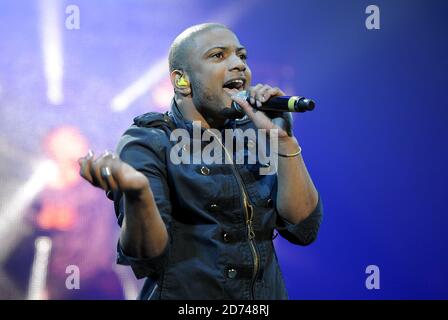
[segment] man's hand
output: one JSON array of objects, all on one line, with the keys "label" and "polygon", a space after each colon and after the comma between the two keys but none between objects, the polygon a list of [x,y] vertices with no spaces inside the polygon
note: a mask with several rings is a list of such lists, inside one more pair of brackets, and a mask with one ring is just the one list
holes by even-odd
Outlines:
[{"label": "man's hand", "polygon": [[152,258],[160,255],[165,249],[168,243],[168,232],[159,212],[150,188],[149,182],[146,176],[121,160],[114,153],[106,151],[95,160],[93,152],[89,151],[88,155],[78,160],[80,167],[80,175],[94,186],[107,191],[111,190],[115,191],[119,190],[125,194],[124,208],[125,212],[122,224],[119,243],[125,254],[137,258]]},{"label": "man's hand", "polygon": [[252,87],[248,90],[250,98],[250,104],[237,96],[232,96],[232,99],[240,105],[258,129],[266,129],[268,132],[273,129],[278,129],[278,137],[281,138],[292,137],[292,117],[290,113],[264,112],[259,111],[251,106],[260,106],[271,97],[286,95],[283,91],[276,87],[272,87],[268,85],[258,84],[254,87]]},{"label": "man's hand", "polygon": [[92,151],[90,151],[86,156],[79,159],[78,162],[80,166],[80,175],[94,186],[102,189],[106,191],[120,191],[131,197],[140,195],[145,190],[149,190],[149,181],[143,174],[121,160],[114,153],[107,151],[96,159],[94,159],[94,155]]}]

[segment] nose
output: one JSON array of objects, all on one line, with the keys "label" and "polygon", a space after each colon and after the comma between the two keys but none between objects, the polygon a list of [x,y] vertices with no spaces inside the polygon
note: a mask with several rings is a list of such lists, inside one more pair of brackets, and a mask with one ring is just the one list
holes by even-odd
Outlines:
[{"label": "nose", "polygon": [[234,54],[232,54],[229,60],[229,71],[237,70],[241,72],[242,72],[246,70],[246,64],[238,55]]}]

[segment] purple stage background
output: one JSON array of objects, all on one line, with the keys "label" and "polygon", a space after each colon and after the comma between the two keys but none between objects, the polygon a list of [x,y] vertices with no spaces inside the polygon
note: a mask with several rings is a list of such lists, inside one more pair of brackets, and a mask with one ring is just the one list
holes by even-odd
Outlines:
[{"label": "purple stage background", "polygon": [[[188,26],[204,22],[222,22],[232,28],[248,50],[254,83],[262,82],[278,86],[288,93],[315,98],[317,105],[313,112],[295,116],[295,133],[303,148],[304,159],[323,200],[324,218],[318,240],[309,247],[297,247],[277,237],[275,245],[291,299],[448,299],[448,238],[446,232],[448,105],[447,90],[448,54],[447,1],[329,1],[231,1],[59,0],[0,0],[0,228],[0,299],[24,299],[36,297],[51,299],[134,299],[143,281],[136,281],[128,268],[115,265],[115,250],[118,233],[112,203],[99,191],[80,180],[76,159],[90,148],[98,152],[114,148],[120,136],[135,116],[150,111],[166,110],[172,93],[168,79],[167,52],[172,40]],[[376,4],[380,10],[380,30],[368,30],[365,25],[367,5]],[[380,289],[366,289],[366,267],[377,265],[380,272]],[[67,266],[75,266],[80,272],[79,289],[68,290],[66,280],[73,274]],[[39,268],[48,265],[46,280]],[[78,9],[79,29],[74,14]]]}]

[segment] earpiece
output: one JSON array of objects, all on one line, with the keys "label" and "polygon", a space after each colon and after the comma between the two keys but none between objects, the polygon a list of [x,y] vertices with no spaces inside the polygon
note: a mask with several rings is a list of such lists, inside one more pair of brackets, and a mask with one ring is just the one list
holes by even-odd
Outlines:
[{"label": "earpiece", "polygon": [[184,86],[189,86],[189,82],[182,76],[177,82],[177,85],[179,86],[186,87]]}]

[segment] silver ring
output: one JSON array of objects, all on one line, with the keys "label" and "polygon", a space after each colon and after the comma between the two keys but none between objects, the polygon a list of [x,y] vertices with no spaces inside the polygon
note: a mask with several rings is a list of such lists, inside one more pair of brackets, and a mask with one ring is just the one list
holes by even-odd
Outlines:
[{"label": "silver ring", "polygon": [[111,176],[111,172],[109,167],[105,166],[107,167],[103,167],[100,169],[101,175],[103,178],[107,178]]}]

